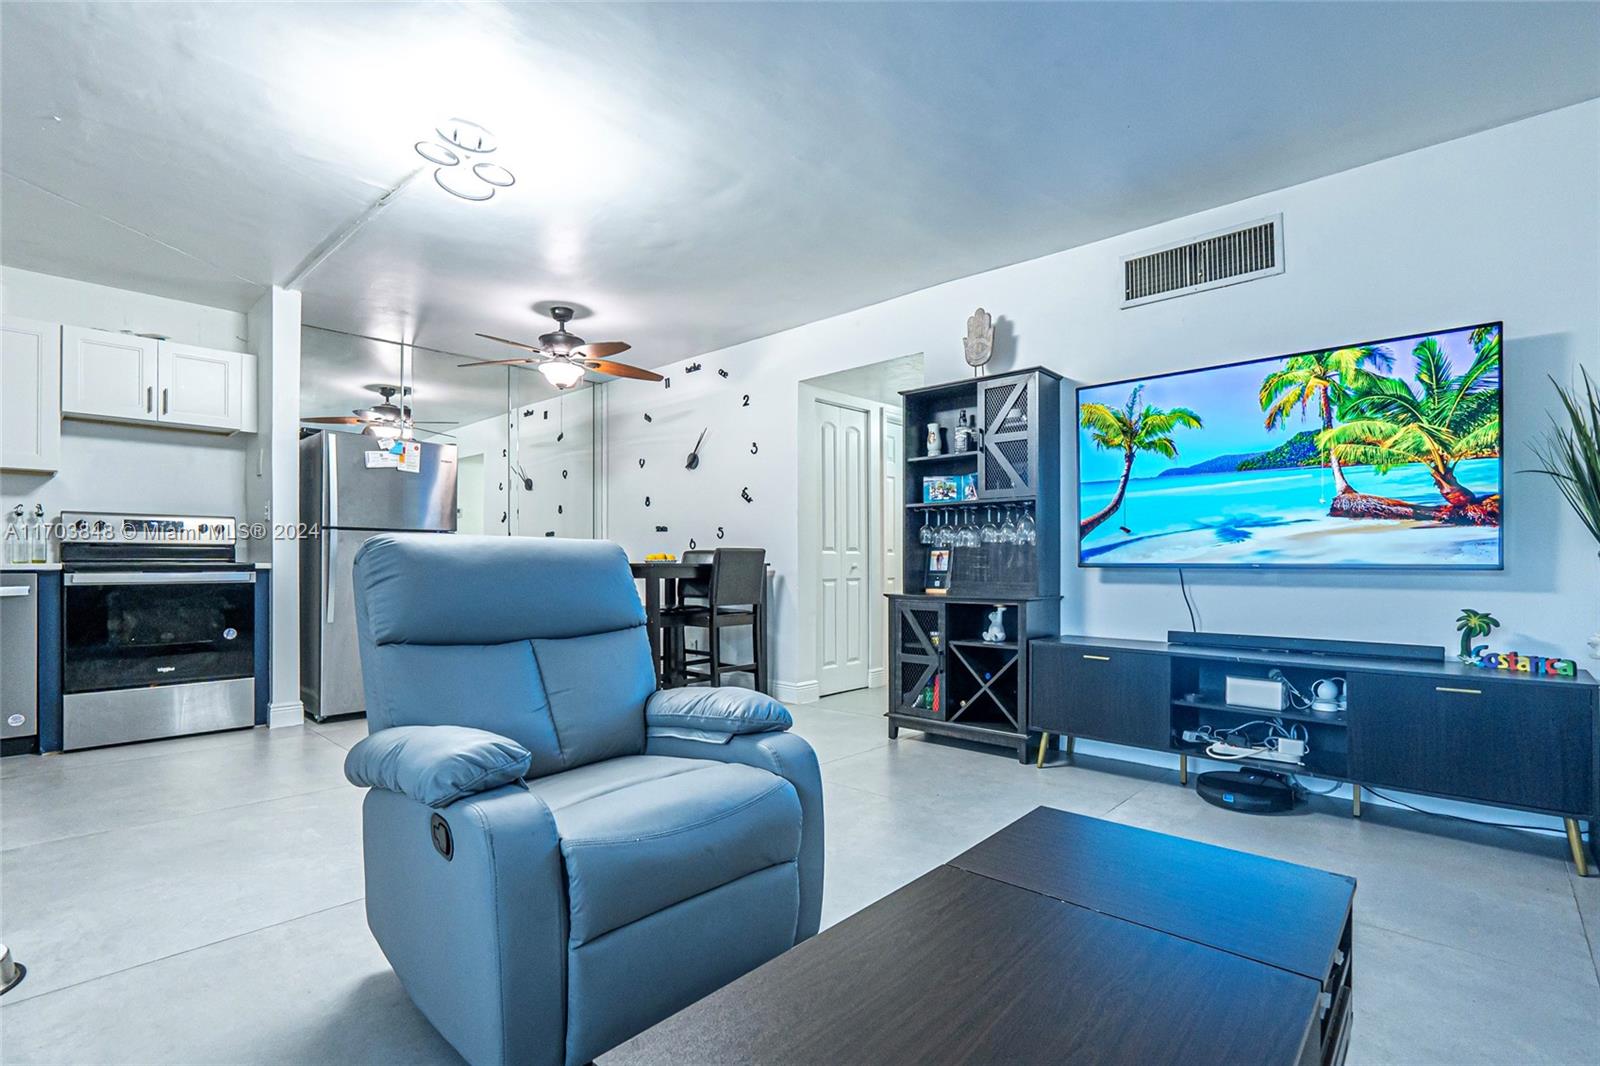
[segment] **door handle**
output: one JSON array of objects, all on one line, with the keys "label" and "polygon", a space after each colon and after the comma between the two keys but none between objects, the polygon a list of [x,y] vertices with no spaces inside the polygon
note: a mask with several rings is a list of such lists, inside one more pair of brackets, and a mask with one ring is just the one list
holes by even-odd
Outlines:
[{"label": "door handle", "polygon": [[18,586],[10,586],[0,587],[0,598],[26,597],[30,595],[30,588],[27,586],[20,585]]},{"label": "door handle", "polygon": [[1086,660],[1099,661],[1110,661],[1110,656],[1084,653],[1081,657]]},{"label": "door handle", "polygon": [[169,389],[163,387],[162,394],[162,414],[165,414],[169,412]]},{"label": "door handle", "polygon": [[147,401],[146,405],[147,413],[154,413],[154,390],[153,386],[147,386]]},{"label": "door handle", "polygon": [[1459,694],[1480,695],[1482,690],[1475,688],[1456,687],[1446,686],[1436,686],[1436,691],[1443,693],[1452,693]]}]

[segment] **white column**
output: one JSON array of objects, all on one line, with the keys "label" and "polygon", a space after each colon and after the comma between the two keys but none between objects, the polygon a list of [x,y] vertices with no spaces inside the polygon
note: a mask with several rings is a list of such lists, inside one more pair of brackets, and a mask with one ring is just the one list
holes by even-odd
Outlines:
[{"label": "white column", "polygon": [[266,527],[267,539],[255,538],[248,544],[249,560],[271,563],[271,615],[270,724],[273,728],[302,725],[304,710],[300,698],[299,589],[299,541],[289,535],[299,524],[298,434],[301,336],[301,293],[273,286],[248,313],[250,344],[258,359],[258,445],[246,494],[249,523]]}]

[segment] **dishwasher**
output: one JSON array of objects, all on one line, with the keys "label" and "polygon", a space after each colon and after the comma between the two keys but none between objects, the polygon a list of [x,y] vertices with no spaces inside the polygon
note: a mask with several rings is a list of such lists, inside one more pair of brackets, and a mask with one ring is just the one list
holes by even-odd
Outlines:
[{"label": "dishwasher", "polygon": [[38,575],[31,573],[0,573],[0,741],[11,742],[36,736],[38,729],[37,701],[38,617]]}]

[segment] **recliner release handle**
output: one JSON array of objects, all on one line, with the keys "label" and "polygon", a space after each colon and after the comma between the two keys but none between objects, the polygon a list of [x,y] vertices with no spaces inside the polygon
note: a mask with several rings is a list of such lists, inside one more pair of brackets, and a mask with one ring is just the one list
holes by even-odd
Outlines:
[{"label": "recliner release handle", "polygon": [[449,826],[445,819],[438,813],[432,813],[430,820],[430,830],[432,842],[436,850],[447,862],[453,858],[453,841]]}]

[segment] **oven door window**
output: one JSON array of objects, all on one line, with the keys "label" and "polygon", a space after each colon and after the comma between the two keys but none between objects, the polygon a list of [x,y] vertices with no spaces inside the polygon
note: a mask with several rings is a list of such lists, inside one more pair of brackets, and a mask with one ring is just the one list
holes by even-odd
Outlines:
[{"label": "oven door window", "polygon": [[192,584],[70,585],[65,590],[63,650],[64,693],[73,693],[251,677],[254,672],[254,585],[249,583]]}]

